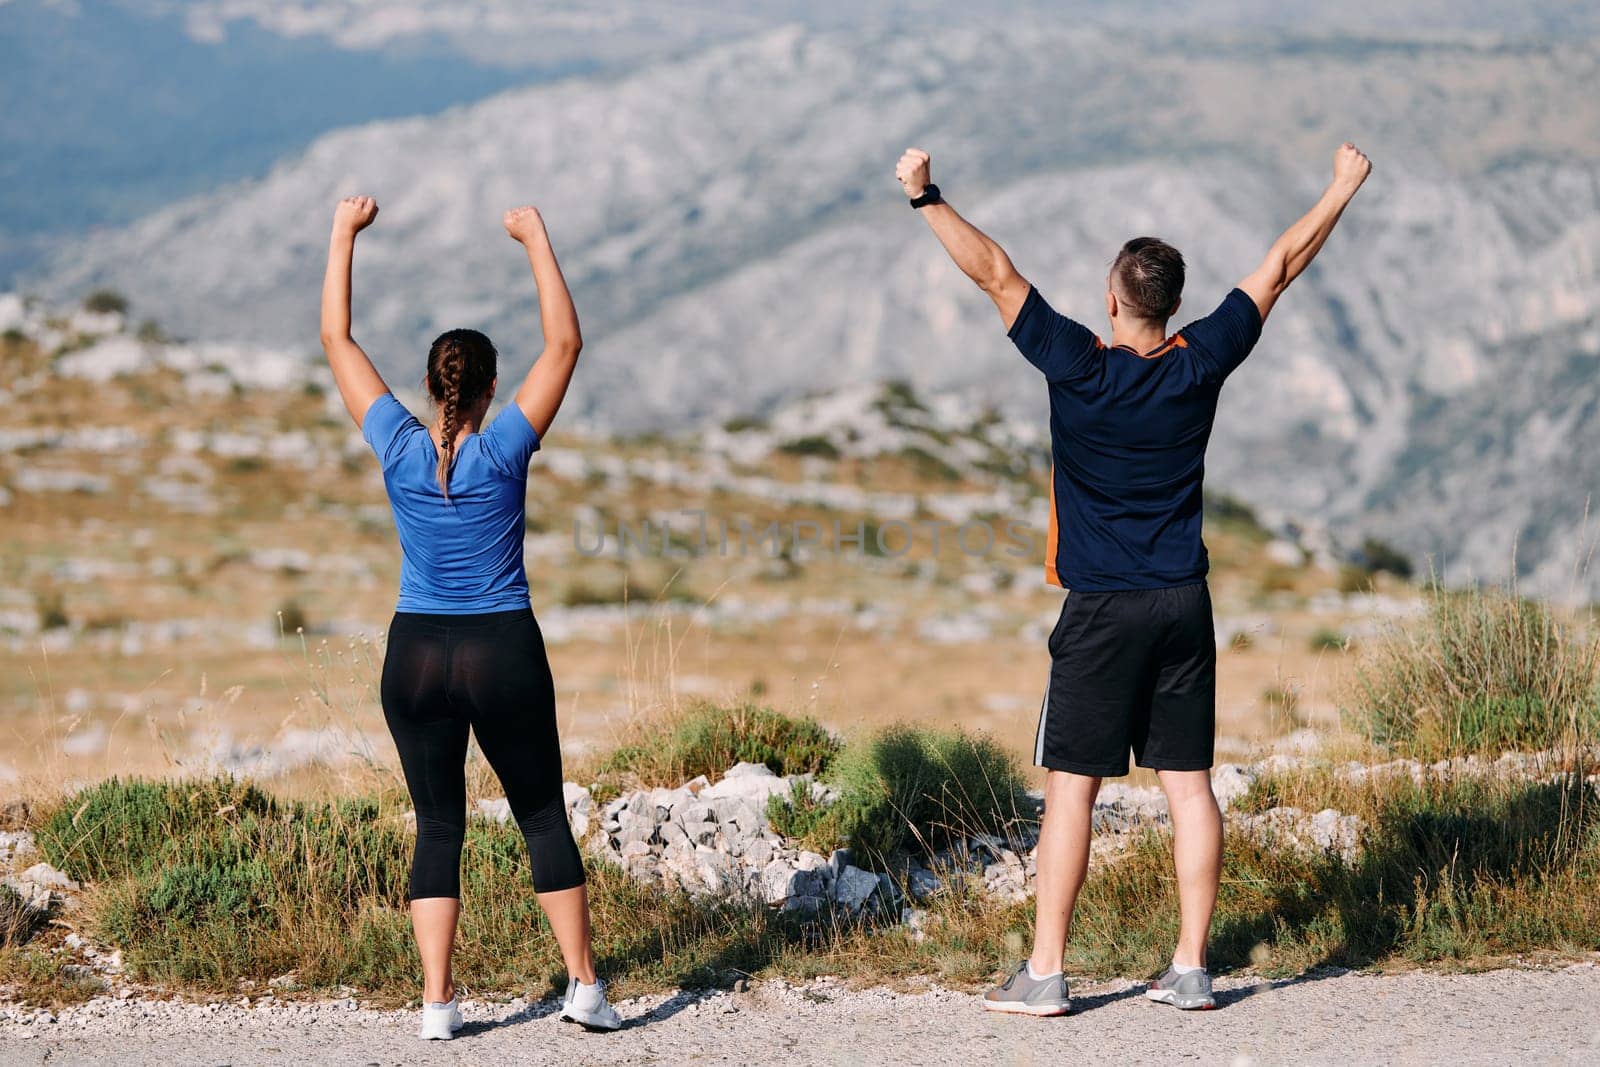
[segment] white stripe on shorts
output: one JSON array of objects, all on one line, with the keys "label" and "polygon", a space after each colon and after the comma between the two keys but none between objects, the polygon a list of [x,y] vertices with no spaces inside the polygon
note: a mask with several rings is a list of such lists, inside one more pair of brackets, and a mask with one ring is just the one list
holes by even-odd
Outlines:
[{"label": "white stripe on shorts", "polygon": [[[1053,657],[1052,660],[1052,675],[1047,677],[1047,683],[1045,692],[1041,705],[1039,721],[1037,729],[1034,756],[1034,765],[1042,767],[1045,745],[1046,727],[1049,707],[1050,691],[1050,683],[1053,676]],[[1065,601],[1070,595],[1070,589],[1063,597],[1063,613],[1065,608]],[[1058,627],[1060,622],[1058,617]]]},{"label": "white stripe on shorts", "polygon": [[1046,724],[1049,707],[1050,693],[1050,679],[1047,678],[1046,690],[1042,701],[1039,721],[1037,729],[1034,756],[1034,766],[1043,766],[1043,761],[1046,731]]}]

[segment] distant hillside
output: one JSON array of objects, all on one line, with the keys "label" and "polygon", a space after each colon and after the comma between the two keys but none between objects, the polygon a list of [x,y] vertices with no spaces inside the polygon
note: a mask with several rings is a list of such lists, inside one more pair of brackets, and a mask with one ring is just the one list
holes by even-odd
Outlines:
[{"label": "distant hillside", "polygon": [[960,278],[900,199],[889,171],[906,143],[928,144],[947,195],[995,233],[1056,305],[1098,326],[1105,264],[1120,240],[1138,231],[1163,233],[1188,251],[1192,278],[1184,314],[1202,314],[1321,189],[1332,144],[1350,136],[1372,152],[1378,171],[1320,261],[1277,311],[1256,355],[1230,386],[1212,454],[1212,482],[1267,507],[1321,518],[1352,538],[1371,531],[1447,564],[1452,577],[1503,575],[1512,555],[1542,590],[1565,591],[1587,499],[1600,485],[1600,460],[1560,444],[1593,435],[1600,343],[1600,172],[1593,135],[1600,118],[1600,50],[1594,46],[1215,37],[1185,50],[1180,93],[1168,68],[1111,36],[1031,25],[1007,29],[817,36],[795,29],[699,51],[618,80],[581,79],[512,92],[436,118],[381,123],[328,135],[263,179],[177,206],[59,253],[34,285],[60,298],[109,285],[183,335],[315,348],[315,299],[332,199],[357,188],[377,194],[385,212],[357,255],[357,333],[396,380],[413,380],[429,337],[464,322],[490,329],[516,369],[532,356],[534,332],[525,264],[496,226],[499,208],[531,198],[546,208],[591,340],[571,403],[592,428],[683,430],[852,382],[905,378],[922,390],[957,390],[1024,420],[1040,418],[1044,398],[1034,375],[1009,349],[986,302]]}]

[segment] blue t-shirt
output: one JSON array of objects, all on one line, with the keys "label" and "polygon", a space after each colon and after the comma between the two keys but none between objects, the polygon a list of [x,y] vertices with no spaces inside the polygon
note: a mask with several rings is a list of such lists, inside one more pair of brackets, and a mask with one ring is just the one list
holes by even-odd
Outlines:
[{"label": "blue t-shirt", "polygon": [[362,433],[380,461],[402,552],[398,611],[451,614],[482,613],[529,607],[529,589],[524,566],[526,482],[531,454],[539,448],[539,437],[515,402],[505,406],[483,431],[471,434],[460,442],[450,476],[448,501],[441,491],[436,476],[438,453],[428,430],[389,392],[372,402],[362,422]]},{"label": "blue t-shirt", "polygon": [[1202,532],[1204,457],[1223,380],[1244,360],[1259,337],[1262,321],[1252,298],[1235,288],[1211,314],[1185,327],[1155,350],[1140,354],[1124,346],[1107,347],[1086,327],[1054,311],[1034,288],[1029,294],[1008,334],[1022,354],[1044,374],[1049,385],[1052,450],[1051,516],[1045,577],[1052,584],[1086,592],[1168,588],[1202,581],[1209,567]]}]

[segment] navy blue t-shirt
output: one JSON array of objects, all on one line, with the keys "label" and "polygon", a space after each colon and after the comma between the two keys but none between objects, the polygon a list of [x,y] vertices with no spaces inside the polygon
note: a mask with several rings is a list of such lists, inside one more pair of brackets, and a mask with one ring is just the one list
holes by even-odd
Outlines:
[{"label": "navy blue t-shirt", "polygon": [[1058,313],[1033,288],[1008,333],[1020,352],[1046,376],[1049,388],[1052,449],[1052,507],[1045,574],[1049,583],[1084,592],[1168,588],[1202,581],[1209,568],[1202,530],[1204,460],[1222,382],[1245,358],[1259,337],[1262,321],[1252,298],[1235,288],[1210,315],[1186,326],[1156,350],[1141,354],[1123,346],[1106,347],[1088,328]]},{"label": "navy blue t-shirt", "polygon": [[531,454],[539,448],[539,437],[517,404],[510,403],[480,432],[468,435],[458,447],[449,480],[450,495],[447,501],[436,479],[437,449],[427,429],[389,392],[373,401],[362,420],[362,434],[379,459],[401,546],[402,561],[397,611],[469,615],[529,607],[529,589],[524,566],[526,484]]}]

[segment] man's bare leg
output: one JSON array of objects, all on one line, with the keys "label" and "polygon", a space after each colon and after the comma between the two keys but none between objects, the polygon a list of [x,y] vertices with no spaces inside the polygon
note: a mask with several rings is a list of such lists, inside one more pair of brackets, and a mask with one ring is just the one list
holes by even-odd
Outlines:
[{"label": "man's bare leg", "polygon": [[1158,771],[1158,777],[1169,802],[1174,838],[1174,862],[1179,888],[1181,926],[1173,962],[1183,967],[1205,967],[1207,939],[1219,887],[1223,842],[1220,810],[1212,791],[1209,770],[1192,771]]},{"label": "man's bare leg", "polygon": [[1037,853],[1035,944],[1028,964],[1035,975],[1043,977],[1062,971],[1065,944],[1070,931],[1071,914],[1087,873],[1094,801],[1102,782],[1099,778],[1051,770],[1047,776],[1044,813]]}]

